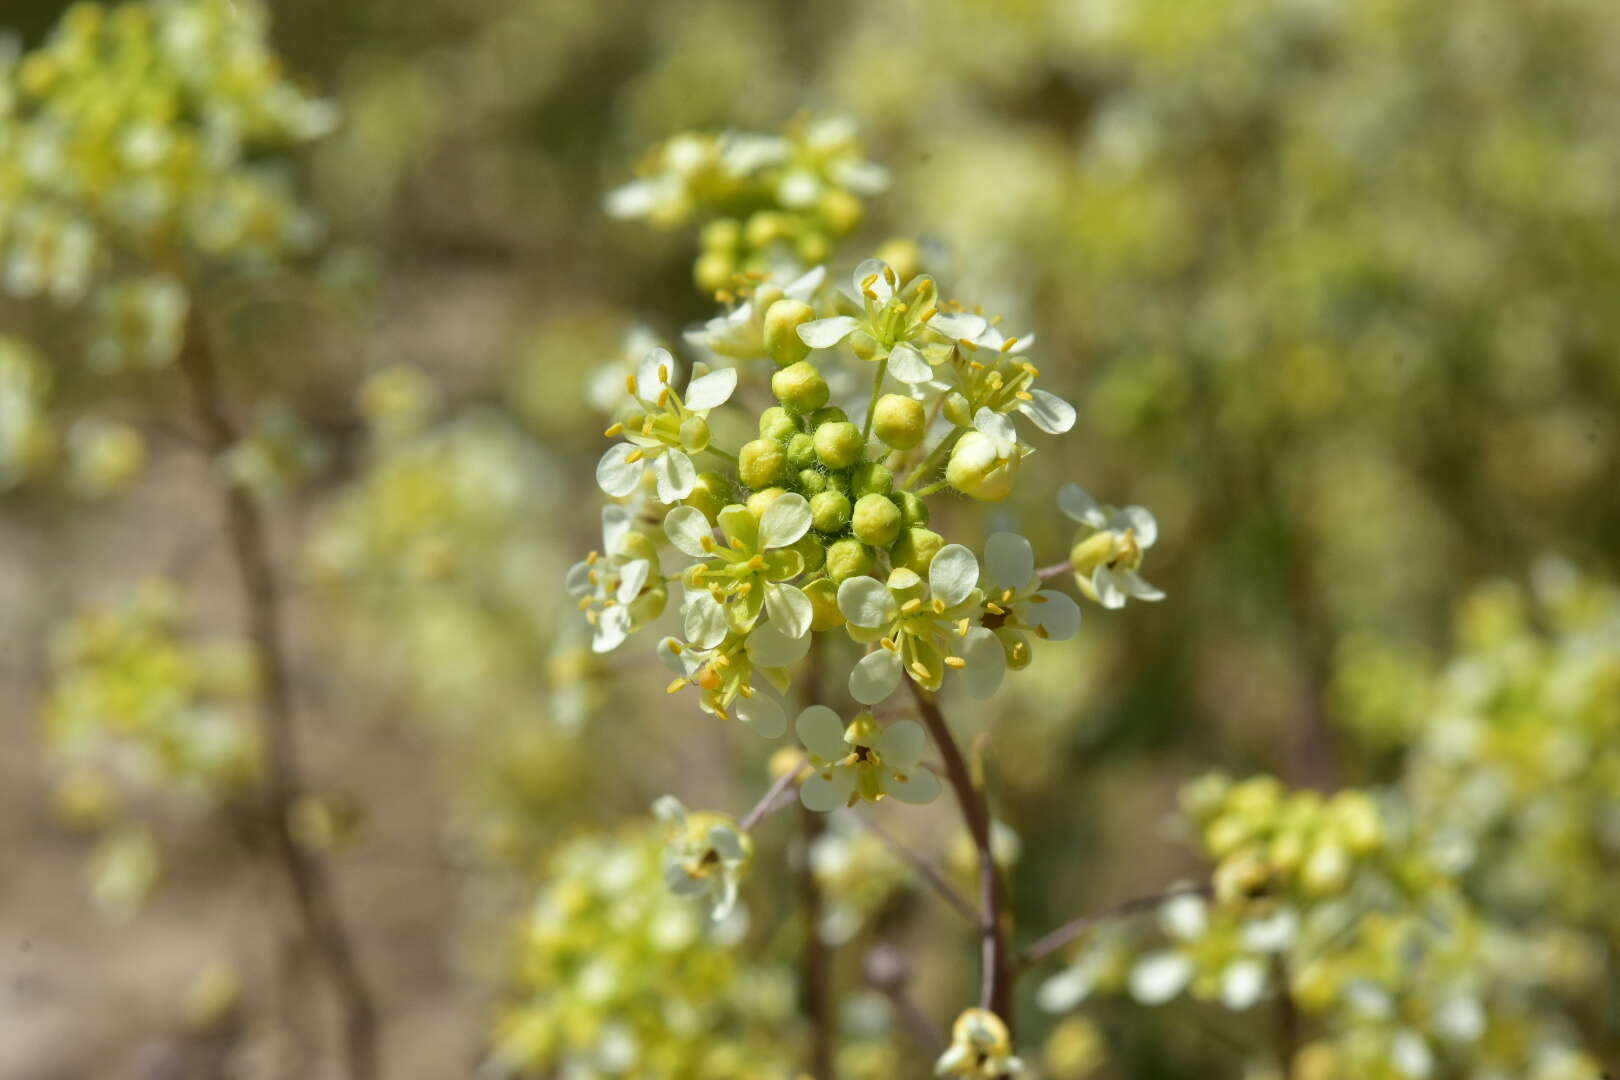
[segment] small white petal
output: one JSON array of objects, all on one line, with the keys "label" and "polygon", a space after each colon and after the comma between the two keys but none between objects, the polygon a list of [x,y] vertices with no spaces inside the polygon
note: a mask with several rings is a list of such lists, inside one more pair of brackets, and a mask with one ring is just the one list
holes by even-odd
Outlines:
[{"label": "small white petal", "polygon": [[1017,433],[1011,422],[1003,415],[988,408],[980,408],[974,415],[974,426],[981,432],[1002,443],[1017,444]]},{"label": "small white petal", "polygon": [[1279,907],[1276,911],[1266,916],[1248,920],[1241,929],[1240,938],[1245,948],[1256,952],[1271,953],[1280,953],[1291,947],[1298,937],[1299,921],[1297,913],[1290,907]]},{"label": "small white petal", "polygon": [[928,745],[927,735],[921,725],[914,721],[902,720],[884,729],[873,747],[887,765],[902,771],[909,770],[919,762]]},{"label": "small white petal", "polygon": [[1132,997],[1141,1005],[1154,1006],[1164,1004],[1176,997],[1188,983],[1194,974],[1193,963],[1186,957],[1176,952],[1159,952],[1143,957],[1133,968],[1129,977],[1129,988]]},{"label": "small white petal", "polygon": [[593,569],[593,562],[582,560],[570,567],[565,579],[565,591],[571,596],[577,598],[582,596],[594,594],[596,588],[590,580],[590,575]]},{"label": "small white petal", "polygon": [[787,727],[786,713],[780,704],[763,693],[757,692],[752,698],[738,697],[733,708],[739,719],[755,728],[763,737],[773,739],[779,737]]},{"label": "small white petal", "polygon": [[809,633],[813,615],[813,606],[804,592],[795,586],[777,583],[766,583],[765,588],[765,607],[772,623],[778,626],[784,634],[795,638],[804,636]]},{"label": "small white petal", "polygon": [[852,697],[861,704],[874,705],[888,698],[899,685],[902,672],[902,662],[898,651],[879,648],[863,657],[852,671],[849,680],[849,689]]},{"label": "small white petal", "polygon": [[1260,962],[1252,959],[1243,959],[1228,965],[1222,973],[1220,989],[1220,999],[1225,1008],[1235,1011],[1246,1010],[1255,1004],[1264,992],[1267,981],[1266,969]]},{"label": "small white petal", "polygon": [[628,610],[621,605],[602,610],[594,626],[592,648],[595,653],[609,652],[618,647],[630,634],[630,616]]},{"label": "small white petal", "polygon": [[806,778],[800,789],[801,802],[809,809],[819,812],[828,812],[846,806],[854,787],[854,778],[848,769],[836,769],[827,774],[815,773]]},{"label": "small white petal", "polygon": [[614,504],[603,506],[602,518],[603,554],[610,556],[616,555],[620,544],[632,527],[632,515],[625,507]]},{"label": "small white petal", "polygon": [[709,552],[703,547],[703,539],[712,537],[712,527],[702,512],[691,506],[676,506],[666,515],[663,525],[666,535],[674,546],[682,552],[695,558],[708,558]]},{"label": "small white petal", "polygon": [[1073,637],[1078,631],[1083,616],[1078,605],[1068,594],[1055,590],[1042,590],[1037,595],[1046,598],[1046,603],[1038,605],[1031,604],[1024,606],[1021,612],[1027,621],[1044,629],[1049,640],[1064,641]]},{"label": "small white petal", "polygon": [[689,496],[695,487],[696,471],[689,457],[680,450],[668,449],[653,460],[652,467],[656,479],[659,500],[666,505],[674,503]]},{"label": "small white petal", "polygon": [[686,809],[677,797],[667,794],[658,798],[652,805],[652,811],[658,819],[684,828],[687,818]]},{"label": "small white petal", "polygon": [[724,861],[739,862],[747,856],[738,831],[726,824],[717,824],[710,827],[708,834],[710,844]]},{"label": "small white petal", "polygon": [[1158,536],[1158,527],[1155,516],[1143,506],[1128,506],[1121,511],[1121,515],[1135,535],[1140,547],[1145,549],[1153,546]]},{"label": "small white petal", "polygon": [[797,329],[798,336],[803,343],[813,348],[829,348],[838,344],[856,328],[858,321],[852,316],[837,316],[807,322],[800,325]]},{"label": "small white petal", "polygon": [[1107,519],[1100,505],[1087,493],[1077,485],[1071,483],[1063,486],[1058,492],[1058,504],[1064,514],[1077,522],[1099,529],[1106,527]]},{"label": "small white petal", "polygon": [[892,298],[894,290],[888,279],[888,274],[892,272],[887,264],[880,259],[870,258],[860,263],[855,269],[852,275],[852,283],[856,297],[864,300],[868,280],[871,279],[870,290],[876,295],[876,304],[885,305]]},{"label": "small white petal", "polygon": [[1036,1002],[1041,1009],[1049,1013],[1067,1012],[1082,1003],[1090,994],[1094,986],[1094,976],[1088,971],[1076,966],[1053,976],[1040,985],[1036,992]]},{"label": "small white petal", "polygon": [[827,762],[840,760],[848,751],[843,739],[845,727],[837,713],[829,707],[822,705],[812,705],[802,711],[796,719],[795,728],[800,741],[810,753]]},{"label": "small white petal", "polygon": [[651,182],[639,180],[627,183],[609,192],[605,201],[605,208],[609,216],[620,219],[630,219],[643,216],[651,212],[657,204],[659,193],[657,187]]},{"label": "small white petal", "polygon": [[789,635],[773,621],[768,621],[757,626],[748,636],[745,647],[747,655],[754,664],[763,668],[775,668],[786,667],[795,663],[805,655],[811,641],[809,635],[795,636]]},{"label": "small white petal", "polygon": [[886,779],[883,786],[886,793],[899,801],[914,805],[926,805],[938,797],[942,789],[941,783],[934,773],[920,764],[904,772],[904,780],[897,776],[891,776]]},{"label": "small white petal", "polygon": [[845,579],[838,589],[837,600],[840,612],[855,626],[870,629],[886,628],[898,618],[898,607],[887,586],[873,578],[864,575]]},{"label": "small white petal", "polygon": [[708,592],[695,592],[690,595],[684,615],[684,632],[690,644],[699,649],[713,648],[724,640],[728,629],[725,608]]},{"label": "small white petal", "polygon": [[1092,584],[1103,607],[1110,609],[1118,609],[1123,607],[1127,598],[1117,579],[1116,573],[1104,567],[1100,567],[1092,574]]},{"label": "small white petal", "polygon": [[1076,411],[1072,405],[1053,394],[1037,388],[1029,391],[1033,400],[1020,402],[1016,408],[1025,415],[1042,431],[1048,434],[1062,434],[1072,429],[1076,421]]},{"label": "small white petal", "polygon": [[639,595],[650,574],[650,563],[646,560],[632,560],[623,564],[620,569],[620,584],[614,596],[621,605],[629,604]]},{"label": "small white petal", "polygon": [[1159,601],[1165,599],[1165,593],[1147,582],[1136,571],[1123,571],[1112,574],[1115,582],[1124,593],[1134,598],[1145,601]]},{"label": "small white petal", "polygon": [[1158,915],[1160,926],[1168,936],[1184,941],[1195,941],[1203,937],[1209,927],[1208,904],[1202,896],[1190,894],[1175,897],[1167,901],[1160,907]]},{"label": "small white petal", "polygon": [[787,298],[803,301],[808,301],[825,280],[826,272],[825,266],[817,266],[795,279],[784,288],[784,293]]},{"label": "small white petal", "polygon": [[950,544],[941,549],[930,563],[928,571],[930,589],[933,597],[943,601],[949,608],[964,601],[976,586],[979,575],[979,566],[973,553],[962,544]]},{"label": "small white petal", "polygon": [[666,863],[664,869],[664,876],[667,888],[675,895],[685,897],[695,896],[707,891],[709,886],[707,880],[690,875],[679,860],[673,860]]},{"label": "small white petal", "polygon": [[998,690],[1006,670],[1006,658],[1004,649],[997,635],[990,630],[981,626],[970,629],[962,648],[962,658],[967,662],[963,671],[966,676],[970,695],[978,700],[988,700]]},{"label": "small white petal", "polygon": [[671,671],[678,675],[691,676],[700,665],[694,660],[692,651],[672,636],[667,636],[660,641],[657,650],[657,654],[661,662]]},{"label": "small white petal", "polygon": [[810,528],[812,517],[808,502],[801,495],[789,493],[781,495],[772,502],[761,517],[759,532],[760,545],[764,548],[785,547],[798,541]]},{"label": "small white petal", "polygon": [[969,313],[937,313],[927,324],[953,340],[967,339],[975,342],[986,330],[988,323],[983,317]]},{"label": "small white petal", "polygon": [[690,382],[684,400],[685,407],[690,411],[703,412],[718,407],[730,398],[737,384],[738,374],[735,368],[725,368],[702,376]]},{"label": "small white petal", "polygon": [[1002,588],[1022,589],[1034,575],[1034,559],[1033,550],[1028,540],[1019,534],[999,531],[988,538],[985,549],[985,569],[989,582]]},{"label": "small white petal", "polygon": [[631,462],[625,460],[637,449],[627,443],[619,443],[609,449],[599,461],[596,472],[597,481],[603,492],[616,497],[628,496],[639,483],[645,468],[644,459]]},{"label": "small white petal", "polygon": [[673,377],[676,369],[674,359],[666,349],[659,347],[649,351],[640,364],[636,376],[636,394],[645,401],[656,402],[663,389]]},{"label": "small white petal", "polygon": [[898,380],[909,385],[914,385],[927,382],[933,375],[933,370],[919,352],[909,344],[899,343],[890,351],[888,373]]}]

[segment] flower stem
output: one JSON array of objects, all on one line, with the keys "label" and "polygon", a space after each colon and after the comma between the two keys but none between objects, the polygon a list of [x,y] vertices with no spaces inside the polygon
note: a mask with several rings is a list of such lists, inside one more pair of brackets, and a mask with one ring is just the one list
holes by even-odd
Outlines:
[{"label": "flower stem", "polygon": [[[810,1028],[809,1066],[807,1071],[812,1080],[835,1080],[835,1013],[833,999],[833,949],[821,940],[820,927],[823,917],[823,895],[811,862],[812,848],[825,828],[825,815],[800,806],[802,851],[797,876],[798,899],[804,923],[804,951],[801,962],[800,985],[802,1008]],[[821,646],[813,638],[808,657],[805,683],[807,704],[819,703],[821,694]]]},{"label": "flower stem", "polygon": [[886,355],[878,363],[872,391],[862,433],[863,442],[870,441],[875,415],[876,406],[881,395],[882,388],[889,361]]},{"label": "flower stem", "polygon": [[[248,626],[247,632],[261,670],[258,716],[264,750],[263,815],[272,857],[289,887],[304,936],[320,960],[343,1015],[346,1070],[349,1080],[372,1080],[379,1075],[376,1017],[372,996],[361,972],[324,864],[301,847],[290,831],[290,811],[303,786],[290,674],[285,654],[279,588],[268,551],[267,526],[258,504],[246,490],[211,469]],[[204,434],[211,466],[239,440],[239,434],[225,407],[215,363],[201,315],[193,305],[177,367],[190,389],[195,419]]]},{"label": "flower stem", "polygon": [[908,848],[897,838],[869,818],[858,814],[851,814],[855,821],[874,835],[889,851],[919,874],[946,902],[954,910],[970,923],[976,925],[980,922],[980,915],[971,902],[949,883],[934,864]]},{"label": "flower stem", "polygon": [[805,759],[799,759],[782,777],[778,778],[758,801],[739,822],[739,830],[746,832],[787,803],[779,798],[792,784],[805,763]]},{"label": "flower stem", "polygon": [[905,480],[900,490],[908,490],[924,476],[935,469],[954,446],[962,434],[962,430],[958,428],[947,435],[940,442]]},{"label": "flower stem", "polygon": [[1277,1009],[1277,1051],[1282,1080],[1293,1080],[1300,1041],[1300,1018],[1298,1009],[1290,990],[1286,960],[1279,954],[1274,958],[1273,973],[1278,986]]},{"label": "flower stem", "polygon": [[1006,887],[992,854],[990,813],[983,793],[974,785],[968,766],[934,697],[910,679],[905,679],[925,724],[942,756],[947,776],[977,852],[980,878],[981,983],[980,1006],[999,1016],[1011,1031],[1013,1026],[1012,995],[1014,976],[1008,949],[1007,923],[1010,919]]},{"label": "flower stem", "polygon": [[1062,577],[1075,571],[1071,561],[1066,560],[1061,562],[1039,568],[1036,572],[1042,581],[1046,581]]},{"label": "flower stem", "polygon": [[705,447],[704,452],[712,453],[730,462],[735,465],[739,462],[737,456],[731,453],[711,444]]},{"label": "flower stem", "polygon": [[915,493],[920,497],[924,497],[938,492],[949,486],[949,481],[945,479],[941,480],[922,489]]}]

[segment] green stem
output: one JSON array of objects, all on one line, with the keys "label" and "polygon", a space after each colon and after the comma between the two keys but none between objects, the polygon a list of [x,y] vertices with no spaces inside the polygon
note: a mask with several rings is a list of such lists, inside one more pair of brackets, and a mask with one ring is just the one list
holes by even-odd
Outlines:
[{"label": "green stem", "polygon": [[920,497],[925,497],[935,493],[949,486],[948,479],[941,479],[941,480],[920,490],[916,494]]},{"label": "green stem", "polygon": [[739,462],[737,456],[712,445],[705,447],[703,452],[713,453],[719,456],[735,465]]},{"label": "green stem", "polygon": [[881,394],[883,382],[888,366],[888,358],[886,355],[878,364],[863,430],[863,441],[870,441],[875,415],[875,409]]},{"label": "green stem", "polygon": [[901,490],[908,490],[924,476],[935,469],[948,454],[962,434],[961,429],[955,429],[941,441],[907,478],[901,486]]}]

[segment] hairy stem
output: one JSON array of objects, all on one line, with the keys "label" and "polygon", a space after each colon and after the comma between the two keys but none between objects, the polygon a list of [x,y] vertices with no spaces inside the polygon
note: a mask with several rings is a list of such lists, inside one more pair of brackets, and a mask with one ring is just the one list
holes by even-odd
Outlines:
[{"label": "hairy stem", "polygon": [[878,363],[862,435],[863,443],[870,441],[874,422],[876,406],[879,400],[889,361],[887,354]]},{"label": "hairy stem", "polygon": [[1010,918],[1005,884],[995,863],[991,846],[991,821],[986,798],[974,784],[966,762],[934,697],[908,678],[904,680],[915,699],[924,723],[942,755],[947,781],[952,788],[977,852],[980,878],[981,983],[980,1006],[996,1014],[1012,1029],[1012,996],[1014,975],[1008,949],[1007,924]]},{"label": "hairy stem", "polygon": [[[268,551],[266,522],[258,506],[246,490],[219,476],[215,484],[245,613],[248,636],[260,666],[259,724],[264,750],[263,815],[272,857],[290,889],[303,934],[319,959],[342,1011],[347,1075],[351,1080],[372,1080],[379,1075],[376,1015],[369,990],[360,971],[324,865],[298,845],[290,830],[289,812],[303,785],[289,671],[283,645],[280,592]],[[238,440],[238,432],[225,407],[217,371],[202,318],[193,307],[178,367],[190,390],[195,419],[203,432],[212,467]]]},{"label": "hairy stem", "polygon": [[911,473],[900,486],[902,490],[908,490],[922,478],[938,466],[948,455],[962,434],[962,429],[956,428],[940,440],[940,442]]}]

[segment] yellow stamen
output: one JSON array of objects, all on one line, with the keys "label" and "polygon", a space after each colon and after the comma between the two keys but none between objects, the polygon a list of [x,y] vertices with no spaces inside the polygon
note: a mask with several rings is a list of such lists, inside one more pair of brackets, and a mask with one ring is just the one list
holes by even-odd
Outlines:
[{"label": "yellow stamen", "polygon": [[689,680],[683,677],[678,677],[670,682],[666,688],[666,694],[673,694],[683,689],[689,685]]},{"label": "yellow stamen", "polygon": [[1005,609],[992,601],[987,601],[985,605],[987,610],[996,615],[1001,615],[1005,614]]},{"label": "yellow stamen", "polygon": [[1001,353],[1007,353],[1014,347],[1019,339],[1015,337],[1006,338],[1000,347]]},{"label": "yellow stamen", "polygon": [[745,698],[752,698],[755,696],[755,692],[752,686],[744,684],[739,686],[739,693]]},{"label": "yellow stamen", "polygon": [[942,614],[946,610],[946,606],[943,600],[935,598],[932,605],[935,614]]},{"label": "yellow stamen", "polygon": [[1027,361],[1021,364],[1021,368],[1032,377],[1038,377],[1040,373],[1038,369],[1031,363]]},{"label": "yellow stamen", "polygon": [[967,666],[966,660],[960,657],[954,656],[946,656],[943,661],[946,665],[955,669],[961,669]]},{"label": "yellow stamen", "polygon": [[965,617],[958,621],[957,626],[958,635],[963,637],[967,636],[970,626],[970,620]]},{"label": "yellow stamen", "polygon": [[738,597],[741,598],[746,597],[751,591],[752,587],[752,583],[747,583],[745,582],[738,587],[736,591]]},{"label": "yellow stamen", "polygon": [[892,638],[885,636],[880,641],[880,645],[885,649],[889,651],[897,651],[897,644]]},{"label": "yellow stamen", "polygon": [[583,612],[590,608],[593,598],[589,596],[587,596],[580,599],[577,606],[579,610]]},{"label": "yellow stamen", "polygon": [[1049,602],[1049,597],[1039,594],[1034,594],[1028,598],[1030,603],[1041,604]]},{"label": "yellow stamen", "polygon": [[898,286],[898,280],[896,272],[889,265],[885,264],[882,272],[886,281],[893,287]]},{"label": "yellow stamen", "polygon": [[637,392],[637,384],[635,374],[629,374],[626,378],[626,384],[627,390],[632,396],[636,396]]},{"label": "yellow stamen", "polygon": [[713,553],[717,548],[717,544],[711,535],[705,534],[700,538],[700,543],[704,550]]},{"label": "yellow stamen", "polygon": [[646,417],[643,422],[640,431],[641,435],[645,437],[650,437],[654,430],[654,420],[650,417]]},{"label": "yellow stamen", "polygon": [[594,626],[598,623],[598,613],[593,610],[589,610],[584,613],[588,623]]},{"label": "yellow stamen", "polygon": [[976,351],[978,347],[976,343],[966,338],[960,338],[956,340],[959,347],[968,352],[972,352]]},{"label": "yellow stamen", "polygon": [[626,456],[625,461],[628,464],[632,464],[642,460],[645,456],[644,450],[638,448],[632,451]]},{"label": "yellow stamen", "polygon": [[913,661],[909,667],[911,672],[915,674],[920,681],[926,681],[929,677],[929,673],[927,668],[923,665],[921,661]]},{"label": "yellow stamen", "polygon": [[617,422],[608,427],[604,432],[604,437],[613,438],[623,433],[624,426],[621,422]]},{"label": "yellow stamen", "polygon": [[658,368],[658,374],[660,382],[668,384],[670,380],[670,375],[668,366],[664,364],[660,364]]},{"label": "yellow stamen", "polygon": [[665,408],[670,400],[671,392],[666,385],[659,393],[656,403],[659,408]]},{"label": "yellow stamen", "polygon": [[766,562],[762,555],[756,555],[746,564],[749,569],[756,572],[764,570],[766,566]]},{"label": "yellow stamen", "polygon": [[679,655],[684,650],[685,646],[681,643],[677,641],[671,640],[669,644],[670,652],[675,655]]},{"label": "yellow stamen", "polygon": [[922,607],[923,601],[919,598],[912,598],[904,603],[900,609],[903,614],[909,615]]},{"label": "yellow stamen", "polygon": [[938,308],[930,306],[919,316],[919,321],[926,322],[932,320],[938,313]]},{"label": "yellow stamen", "polygon": [[1027,391],[1021,390],[1015,393],[1015,397],[1025,402],[1033,401],[1033,395]]},{"label": "yellow stamen", "polygon": [[596,561],[600,558],[599,552],[593,550],[588,553],[586,560],[587,565],[594,565]]}]

